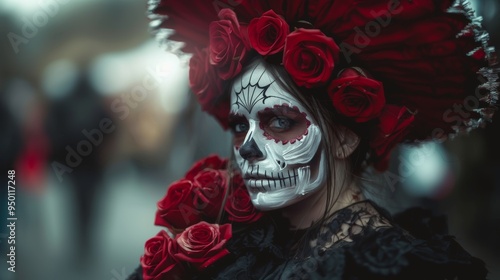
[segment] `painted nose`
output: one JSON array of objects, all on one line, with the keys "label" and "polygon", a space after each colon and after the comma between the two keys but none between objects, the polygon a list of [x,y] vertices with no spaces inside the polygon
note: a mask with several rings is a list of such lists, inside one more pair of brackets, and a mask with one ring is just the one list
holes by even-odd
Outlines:
[{"label": "painted nose", "polygon": [[241,146],[239,150],[240,156],[246,160],[249,160],[261,158],[263,157],[263,153],[262,152],[258,147],[253,138],[252,138]]}]

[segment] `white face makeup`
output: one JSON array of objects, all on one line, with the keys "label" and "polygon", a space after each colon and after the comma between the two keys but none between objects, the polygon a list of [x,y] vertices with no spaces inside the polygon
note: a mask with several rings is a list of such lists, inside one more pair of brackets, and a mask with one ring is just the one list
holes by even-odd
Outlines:
[{"label": "white face makeup", "polygon": [[321,133],[317,124],[310,113],[292,96],[277,83],[262,63],[258,63],[234,81],[231,93],[231,110],[230,123],[234,136],[234,150],[237,163],[240,169],[254,206],[260,210],[270,210],[285,207],[303,199],[324,185],[326,178],[325,156],[321,143]]}]

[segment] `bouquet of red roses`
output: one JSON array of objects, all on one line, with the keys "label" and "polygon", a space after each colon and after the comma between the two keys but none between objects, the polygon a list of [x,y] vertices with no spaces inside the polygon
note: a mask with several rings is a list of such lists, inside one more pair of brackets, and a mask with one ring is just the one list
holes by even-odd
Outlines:
[{"label": "bouquet of red roses", "polygon": [[164,226],[168,230],[161,230],[157,235],[146,242],[144,255],[140,257],[144,280],[161,279],[183,279],[182,275],[194,269],[199,271],[204,269],[230,253],[226,247],[227,242],[233,235],[233,224],[248,224],[258,220],[263,216],[253,206],[242,179],[238,173],[233,173],[232,179],[228,177],[228,161],[213,155],[199,161],[193,165],[184,178],[171,184],[168,189],[166,194],[157,204],[158,208],[155,219],[155,225]]}]

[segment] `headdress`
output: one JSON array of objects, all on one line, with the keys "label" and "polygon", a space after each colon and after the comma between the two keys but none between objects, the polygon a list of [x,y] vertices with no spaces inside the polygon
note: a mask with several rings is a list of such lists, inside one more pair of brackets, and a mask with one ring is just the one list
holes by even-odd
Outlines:
[{"label": "headdress", "polygon": [[[190,86],[204,110],[216,117],[223,127],[227,127],[230,101],[225,89],[255,56],[262,56],[267,62],[282,65],[302,94],[318,94],[330,101],[335,114],[349,127],[362,125],[373,129],[367,135],[370,148],[370,158],[378,169],[385,169],[390,150],[399,142],[417,142],[429,139],[442,140],[484,125],[493,115],[498,97],[498,71],[494,49],[487,44],[488,34],[481,30],[480,19],[475,17],[467,2],[420,0],[351,1],[346,0],[157,0],[150,2],[150,13],[155,29],[172,51],[190,54]],[[259,251],[262,255],[285,259],[286,254],[271,241],[277,219],[269,213],[258,212],[253,206],[241,176],[235,173],[228,187],[227,177],[228,161],[212,156],[195,164],[180,181],[174,182],[168,189],[167,195],[158,202],[154,224],[169,228],[147,241],[141,263],[144,279],[195,279],[208,278],[232,256],[236,263],[233,267],[254,265],[255,259],[247,258],[246,253]]]},{"label": "headdress", "polygon": [[498,98],[498,70],[494,48],[488,45],[488,34],[481,29],[480,18],[475,16],[467,1],[395,0],[376,1],[276,0],[221,0],[193,1],[161,0],[150,2],[150,14],[154,27],[170,47],[179,47],[174,41],[182,43],[180,52],[193,54],[190,63],[190,86],[204,110],[216,117],[223,127],[227,128],[227,115],[229,111],[229,95],[224,93],[224,86],[240,73],[244,65],[255,55],[260,55],[268,61],[282,65],[304,94],[328,94],[336,113],[354,123],[370,123],[373,128],[369,135],[372,159],[380,169],[384,169],[391,149],[399,142],[417,142],[429,139],[443,140],[482,126],[492,118]]}]

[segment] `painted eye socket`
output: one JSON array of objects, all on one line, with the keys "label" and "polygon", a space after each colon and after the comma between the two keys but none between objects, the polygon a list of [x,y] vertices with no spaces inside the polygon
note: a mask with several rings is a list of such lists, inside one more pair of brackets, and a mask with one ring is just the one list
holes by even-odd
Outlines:
[{"label": "painted eye socket", "polygon": [[233,132],[236,134],[243,133],[248,131],[249,127],[248,123],[238,123],[233,125]]},{"label": "painted eye socket", "polygon": [[244,117],[240,115],[231,115],[229,119],[229,126],[233,135],[234,135],[234,143],[236,147],[239,147],[243,142],[249,129],[249,124],[248,120]]},{"label": "painted eye socket", "polygon": [[287,105],[283,105],[279,106],[275,106],[271,108],[267,108],[259,112],[258,115],[260,120],[259,125],[263,131],[266,138],[275,140],[277,142],[284,142],[282,143],[294,142],[298,139],[300,139],[307,133],[307,129],[310,123],[306,117],[306,114],[299,111],[298,107],[291,107]]},{"label": "painted eye socket", "polygon": [[271,119],[268,125],[269,128],[276,131],[276,132],[280,132],[285,131],[289,129],[293,126],[294,121],[290,119],[285,117],[276,117],[272,119]]}]

